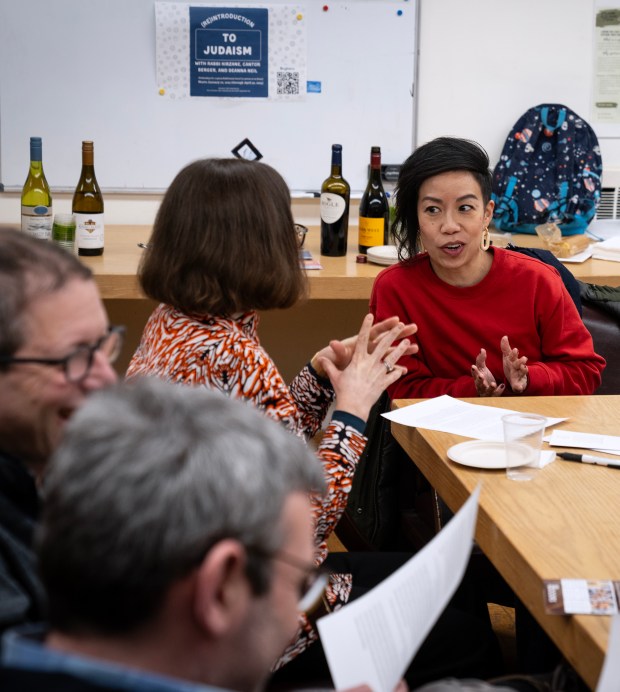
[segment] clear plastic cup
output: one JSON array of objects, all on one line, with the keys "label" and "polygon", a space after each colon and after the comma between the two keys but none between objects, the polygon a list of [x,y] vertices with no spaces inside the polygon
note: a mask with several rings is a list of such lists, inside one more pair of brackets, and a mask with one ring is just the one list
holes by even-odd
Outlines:
[{"label": "clear plastic cup", "polygon": [[508,479],[521,481],[534,479],[541,470],[540,461],[542,441],[546,424],[546,418],[537,414],[513,413],[502,417],[506,455],[506,471]]}]

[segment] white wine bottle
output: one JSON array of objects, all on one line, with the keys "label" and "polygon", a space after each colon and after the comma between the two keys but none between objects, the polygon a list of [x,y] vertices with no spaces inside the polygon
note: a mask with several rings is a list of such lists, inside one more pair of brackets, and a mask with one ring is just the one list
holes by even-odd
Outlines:
[{"label": "white wine bottle", "polygon": [[350,188],[349,184],[342,176],[342,146],[337,143],[332,146],[331,175],[322,183],[320,202],[321,230],[321,244],[320,251],[321,255],[338,257],[346,255],[347,249],[348,224],[349,216]]},{"label": "white wine bottle", "polygon": [[84,256],[91,256],[102,255],[104,250],[104,207],[103,198],[95,176],[94,163],[94,147],[92,141],[82,141],[82,168],[79,180],[73,196],[72,211],[75,217],[76,229],[76,245],[78,249],[78,254]]},{"label": "white wine bottle", "polygon": [[388,244],[389,214],[389,203],[381,181],[381,154],[380,147],[374,145],[371,149],[370,172],[368,184],[360,202],[359,211],[359,253],[366,253],[369,247],[384,245]]},{"label": "white wine bottle", "polygon": [[52,196],[43,170],[42,159],[42,141],[40,137],[30,137],[30,166],[28,175],[22,190],[21,199],[21,230],[35,237],[50,240],[52,233],[52,223],[53,219]]}]

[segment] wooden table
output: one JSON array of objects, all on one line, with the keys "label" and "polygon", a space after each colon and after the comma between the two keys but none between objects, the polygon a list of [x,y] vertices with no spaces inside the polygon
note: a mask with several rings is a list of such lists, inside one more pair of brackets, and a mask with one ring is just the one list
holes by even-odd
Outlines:
[{"label": "wooden table", "polygon": [[[452,510],[458,510],[478,483],[482,484],[476,540],[485,553],[589,686],[595,687],[604,659],[609,631],[609,618],[605,616],[551,616],[544,613],[542,580],[560,578],[620,579],[620,470],[557,460],[543,470],[534,481],[522,482],[507,480],[504,471],[476,470],[448,461],[447,448],[466,439],[456,435],[413,428],[393,423],[392,430],[395,437]],[[620,415],[620,396],[576,396],[572,397],[521,397],[490,399],[465,399],[473,403],[570,418],[556,428],[618,435]],[[398,408],[415,402],[415,400],[397,400],[393,405]]]},{"label": "wooden table", "polygon": [[[103,299],[144,299],[137,280],[136,271],[143,250],[138,247],[137,242],[148,242],[151,226],[130,225],[122,226],[107,225],[106,230],[105,250],[103,256],[82,258],[84,262],[92,268]],[[368,302],[374,279],[383,267],[372,263],[356,264],[357,246],[357,233],[354,227],[349,230],[348,254],[343,259],[320,256],[320,235],[318,227],[311,227],[305,245],[316,259],[320,260],[324,269],[308,271],[311,300],[351,299]],[[590,259],[583,263],[566,265],[577,278],[587,282],[615,286],[620,285],[620,263]],[[512,235],[512,243],[535,247],[538,243],[537,237],[524,235]]]},{"label": "wooden table", "polygon": [[[140,299],[144,298],[135,275],[143,250],[137,246],[137,242],[148,242],[151,230],[150,226],[129,225],[127,226],[106,226],[105,250],[103,256],[81,258],[93,271],[103,299]],[[349,242],[349,250],[345,258],[320,257],[320,236],[318,228],[311,228],[304,245],[322,265],[324,269],[308,271],[310,291],[310,298],[324,300],[345,299],[362,300],[368,303],[374,278],[383,267],[372,263],[356,264],[357,244]],[[356,237],[356,233],[350,232],[350,240]]]}]

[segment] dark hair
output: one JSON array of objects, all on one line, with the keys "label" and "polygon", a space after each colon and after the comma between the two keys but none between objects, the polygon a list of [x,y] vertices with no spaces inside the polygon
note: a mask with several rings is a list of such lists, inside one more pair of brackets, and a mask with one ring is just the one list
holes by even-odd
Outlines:
[{"label": "dark hair", "polygon": [[139,269],[139,279],[145,295],[190,314],[206,314],[227,315],[241,311],[291,307],[306,293],[306,278],[301,268],[288,187],[279,173],[266,164],[239,159],[204,159],[192,163],[178,173],[165,195],[155,221],[152,235]]},{"label": "dark hair", "polygon": [[419,228],[417,209],[420,188],[427,179],[442,173],[454,171],[466,171],[471,173],[478,182],[480,186],[484,204],[488,203],[491,198],[492,186],[492,175],[489,169],[489,157],[484,148],[474,141],[450,137],[440,137],[418,147],[406,160],[401,168],[396,189],[395,216],[394,234],[398,242],[400,258],[412,256],[419,250],[418,238]]},{"label": "dark hair", "polygon": [[60,289],[70,280],[76,278],[87,280],[92,279],[92,272],[73,255],[51,242],[34,238],[16,229],[2,229],[0,233],[0,355],[11,356],[20,348],[24,340],[23,320],[29,302],[39,295],[51,293]]},{"label": "dark hair", "polygon": [[215,544],[226,538],[237,540],[248,550],[247,576],[256,596],[266,593],[271,585],[272,560],[256,558],[250,548],[258,549],[258,555],[277,555],[287,537],[287,526],[282,524],[282,510],[291,492],[322,493],[324,489],[323,473],[317,459],[299,439],[255,409],[237,400],[203,388],[182,387],[154,378],[140,378],[92,394],[73,416],[49,466],[43,485],[44,505],[36,539],[40,573],[49,601],[48,615],[52,628],[65,632],[128,633],[155,618],[173,584],[196,568]]}]

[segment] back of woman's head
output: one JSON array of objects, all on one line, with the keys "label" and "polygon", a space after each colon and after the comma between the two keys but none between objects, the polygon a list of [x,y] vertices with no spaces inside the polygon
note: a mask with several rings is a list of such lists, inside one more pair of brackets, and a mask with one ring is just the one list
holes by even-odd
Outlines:
[{"label": "back of woman's head", "polygon": [[299,264],[299,256],[288,187],[280,175],[268,165],[239,159],[204,159],[191,163],[178,173],[165,195],[156,218],[151,238],[139,269],[139,279],[146,296],[187,313],[225,315],[255,309],[287,308],[294,304],[305,292],[305,278]]},{"label": "back of woman's head", "polygon": [[399,242],[401,250],[405,249],[405,254],[413,255],[419,226],[417,208],[420,188],[427,179],[440,174],[453,171],[469,171],[479,183],[484,204],[490,200],[492,189],[492,177],[489,167],[489,159],[485,150],[477,143],[469,140],[450,137],[440,137],[418,147],[406,160],[402,165],[396,190],[396,217],[395,234]]}]

